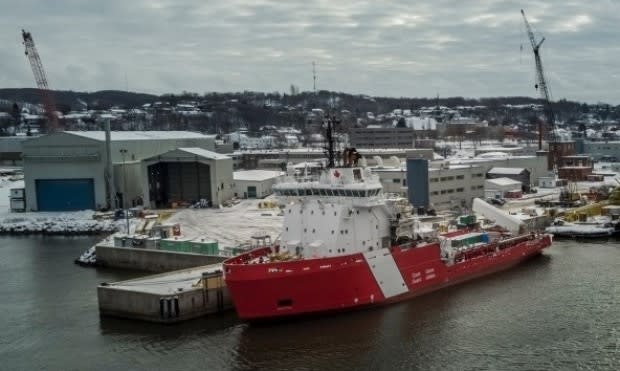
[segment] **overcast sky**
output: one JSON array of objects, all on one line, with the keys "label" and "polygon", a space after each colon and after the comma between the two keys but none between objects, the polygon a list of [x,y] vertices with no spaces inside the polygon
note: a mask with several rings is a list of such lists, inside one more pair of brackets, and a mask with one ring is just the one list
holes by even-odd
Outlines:
[{"label": "overcast sky", "polygon": [[377,1],[355,0],[76,0],[0,0],[0,87],[33,87],[34,79],[21,43],[21,27],[31,32],[40,53],[51,87],[55,89],[89,91],[116,89],[156,93],[227,91],[288,91],[291,83],[303,90],[312,90],[312,60],[317,62],[317,89],[385,96],[429,97],[434,95],[472,97],[538,95],[534,88],[534,63],[520,11],[523,7],[538,36],[545,35],[542,57],[554,99],[564,98],[595,103],[601,101],[620,105],[620,42],[620,0],[553,0],[545,1],[455,0]]}]

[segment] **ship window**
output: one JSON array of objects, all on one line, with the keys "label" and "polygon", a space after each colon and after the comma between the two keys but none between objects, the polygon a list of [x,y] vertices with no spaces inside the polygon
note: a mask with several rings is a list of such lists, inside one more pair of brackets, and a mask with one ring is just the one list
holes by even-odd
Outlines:
[{"label": "ship window", "polygon": [[332,229],[331,234],[334,234],[334,230],[333,231]]},{"label": "ship window", "polygon": [[292,299],[281,299],[277,301],[277,305],[279,308],[288,307],[292,307],[293,302]]},{"label": "ship window", "polygon": [[312,195],[312,190],[310,189],[306,189],[305,192],[306,195]]},{"label": "ship window", "polygon": [[289,214],[291,213],[292,209],[290,209],[288,210]]},{"label": "ship window", "polygon": [[315,233],[317,231],[314,229],[313,228],[312,233]]},{"label": "ship window", "polygon": [[353,192],[350,190],[346,190],[346,196],[351,197],[353,196]]},{"label": "ship window", "polygon": [[325,189],[321,189],[320,188],[319,193],[321,196],[326,196],[326,192]]},{"label": "ship window", "polygon": [[307,228],[304,228],[304,233],[308,232],[307,231]]}]

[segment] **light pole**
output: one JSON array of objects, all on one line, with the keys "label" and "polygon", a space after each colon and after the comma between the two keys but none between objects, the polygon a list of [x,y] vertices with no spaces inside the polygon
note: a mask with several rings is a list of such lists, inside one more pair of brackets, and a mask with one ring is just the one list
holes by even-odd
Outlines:
[{"label": "light pole", "polygon": [[123,188],[122,205],[124,212],[126,221],[127,235],[131,234],[130,233],[130,230],[128,212],[126,205],[127,192],[126,185],[125,163],[125,156],[128,150],[124,149],[120,149],[120,151],[122,158],[122,168],[123,184]]}]

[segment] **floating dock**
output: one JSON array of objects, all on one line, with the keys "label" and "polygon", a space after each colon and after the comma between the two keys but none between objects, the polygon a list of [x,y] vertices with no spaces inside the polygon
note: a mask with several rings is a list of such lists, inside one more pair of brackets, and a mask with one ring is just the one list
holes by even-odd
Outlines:
[{"label": "floating dock", "polygon": [[203,266],[113,283],[103,283],[97,287],[100,315],[109,316],[163,323],[175,323],[211,314],[219,313],[233,309],[233,304],[223,279],[221,263]]}]

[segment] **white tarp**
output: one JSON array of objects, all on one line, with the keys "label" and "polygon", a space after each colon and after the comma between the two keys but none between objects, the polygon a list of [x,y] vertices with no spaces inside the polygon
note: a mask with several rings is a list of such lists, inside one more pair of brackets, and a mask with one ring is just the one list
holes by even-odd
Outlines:
[{"label": "white tarp", "polygon": [[473,206],[472,208],[475,214],[480,215],[495,222],[495,224],[500,226],[515,234],[520,234],[525,225],[520,219],[515,216],[511,215],[507,212],[494,206],[489,204],[483,200],[476,197],[473,201]]}]

